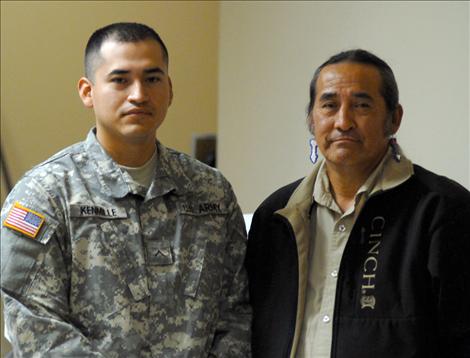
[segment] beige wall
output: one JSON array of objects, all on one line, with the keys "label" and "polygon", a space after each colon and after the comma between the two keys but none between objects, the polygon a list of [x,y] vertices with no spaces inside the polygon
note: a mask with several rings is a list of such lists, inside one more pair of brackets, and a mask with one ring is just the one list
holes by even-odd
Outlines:
[{"label": "beige wall", "polygon": [[380,1],[290,2],[225,2],[221,3],[219,59],[219,167],[232,183],[244,212],[252,212],[266,196],[279,187],[307,174],[311,166],[308,157],[308,133],[305,123],[305,109],[308,102],[308,86],[314,70],[332,54],[345,49],[361,47],[375,52],[390,64],[396,75],[405,112],[398,139],[407,154],[417,163],[429,169],[452,178],[470,189],[469,100],[469,2],[392,2]]},{"label": "beige wall", "polygon": [[[217,87],[219,2],[95,1],[86,2],[76,1],[1,1],[1,133],[2,147],[14,181],[35,164],[45,159],[63,147],[83,139],[94,122],[92,113],[83,108],[76,91],[76,84],[82,73],[82,58],[87,39],[95,29],[113,22],[126,21],[143,22],[155,28],[163,38],[170,52],[170,74],[172,78],[175,96],[165,122],[158,133],[158,138],[165,144],[189,154],[191,147],[192,133],[216,133]],[[2,340],[2,353],[8,349],[6,342]],[[2,203],[5,193],[2,181]]]},{"label": "beige wall", "polygon": [[33,165],[45,159],[60,149],[84,138],[94,121],[92,112],[84,109],[77,94],[76,84],[82,73],[83,51],[89,36],[96,28],[118,21],[133,21],[145,23],[155,28],[165,41],[170,53],[170,73],[173,83],[175,97],[165,122],[157,134],[164,144],[185,152],[190,152],[193,133],[216,132],[217,96],[217,60],[218,18],[219,4],[215,2],[99,1],[36,1],[2,1],[1,6],[1,130],[2,145],[14,180]]}]

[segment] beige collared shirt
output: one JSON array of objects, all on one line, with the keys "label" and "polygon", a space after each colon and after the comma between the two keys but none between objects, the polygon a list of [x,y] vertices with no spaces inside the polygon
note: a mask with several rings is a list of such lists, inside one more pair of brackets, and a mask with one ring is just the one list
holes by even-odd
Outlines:
[{"label": "beige collared shirt", "polygon": [[354,224],[367,199],[374,193],[390,189],[400,184],[413,174],[411,162],[403,156],[400,162],[395,162],[390,150],[361,187],[356,194],[353,206],[343,213],[335,201],[330,189],[330,183],[327,175],[325,162],[321,164],[314,186],[313,195],[316,206],[315,215],[312,215],[311,225],[312,239],[309,252],[309,264],[304,316],[296,358],[323,358],[330,357],[332,338],[332,327],[337,278],[341,259],[348,239],[350,235]]}]

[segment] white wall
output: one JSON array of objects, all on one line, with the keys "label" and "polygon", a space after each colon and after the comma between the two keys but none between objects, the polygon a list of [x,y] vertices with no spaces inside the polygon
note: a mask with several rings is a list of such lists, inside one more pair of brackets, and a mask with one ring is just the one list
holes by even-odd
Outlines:
[{"label": "white wall", "polygon": [[469,63],[469,2],[293,2],[284,2],[222,2],[221,7],[219,57],[219,104],[218,115],[220,168],[232,183],[244,212],[251,212],[270,193],[277,188],[307,174],[310,167],[308,159],[308,133],[305,123],[305,110],[308,100],[308,86],[315,69],[331,55],[345,49],[360,47],[372,51],[389,63],[395,73],[400,90],[400,97],[405,113],[398,139],[408,156],[415,162],[429,169],[452,178],[470,188]]}]

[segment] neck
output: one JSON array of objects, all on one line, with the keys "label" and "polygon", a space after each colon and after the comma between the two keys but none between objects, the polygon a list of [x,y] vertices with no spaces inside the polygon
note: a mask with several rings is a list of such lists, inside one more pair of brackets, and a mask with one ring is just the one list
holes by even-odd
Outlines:
[{"label": "neck", "polygon": [[154,145],[145,147],[146,148],[129,146],[123,151],[118,150],[112,152],[108,152],[113,159],[120,165],[133,168],[134,167],[141,167],[149,161],[153,155],[156,149],[155,142]]},{"label": "neck", "polygon": [[362,176],[357,175],[351,175],[351,173],[346,170],[339,171],[335,170],[331,170],[327,165],[327,170],[328,176],[331,186],[332,193],[335,200],[338,205],[343,212],[347,211],[353,204],[355,196],[359,188],[360,188],[367,178],[368,177],[363,178]]},{"label": "neck", "polygon": [[153,137],[146,141],[136,142],[124,142],[110,141],[100,136],[98,131],[97,135],[97,139],[106,151],[113,159],[117,164],[129,167],[140,167],[149,161],[156,149],[156,139]]},{"label": "neck", "polygon": [[332,163],[326,162],[326,167],[329,180],[331,185],[332,193],[338,205],[344,213],[346,211],[354,204],[355,196],[359,189],[366,181],[370,175],[381,161],[382,157],[374,162],[365,166],[346,166],[336,165]]}]

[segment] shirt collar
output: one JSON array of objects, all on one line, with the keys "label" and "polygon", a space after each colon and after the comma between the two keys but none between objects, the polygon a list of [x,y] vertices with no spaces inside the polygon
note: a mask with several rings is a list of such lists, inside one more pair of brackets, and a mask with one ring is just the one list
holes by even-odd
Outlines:
[{"label": "shirt collar", "polygon": [[322,160],[319,166],[318,173],[314,183],[313,190],[313,198],[318,204],[339,212],[340,210],[333,197],[331,191],[329,179],[327,174],[326,165],[324,160]]},{"label": "shirt collar", "polygon": [[[358,190],[356,194],[356,202],[361,195],[365,195],[367,198],[379,192],[389,190],[401,184],[413,175],[413,166],[411,161],[403,155],[400,147],[401,157],[399,162],[396,161],[390,147],[379,164],[369,176],[362,186]],[[315,201],[319,204],[337,212],[342,213],[335,201],[331,192],[330,184],[327,173],[325,161],[323,159],[319,165],[318,173],[313,188],[313,196]]]}]

